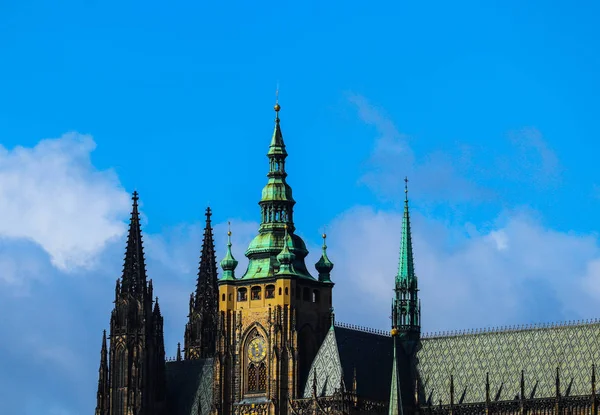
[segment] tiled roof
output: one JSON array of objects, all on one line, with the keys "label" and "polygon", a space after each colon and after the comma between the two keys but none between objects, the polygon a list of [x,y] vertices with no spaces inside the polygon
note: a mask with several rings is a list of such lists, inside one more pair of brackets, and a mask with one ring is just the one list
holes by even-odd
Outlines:
[{"label": "tiled roof", "polygon": [[166,363],[167,387],[167,396],[170,415],[209,415],[212,403],[213,359],[201,359],[196,360],[171,361]]},{"label": "tiled roof", "polygon": [[317,392],[319,396],[331,396],[340,385],[340,377],[343,372],[345,390],[352,390],[354,373],[356,369],[357,387],[357,392],[360,397],[383,401],[388,401],[390,392],[393,344],[391,337],[378,333],[337,326],[330,330],[317,354],[310,369],[307,383],[304,389],[304,397],[310,397],[312,393],[312,385],[315,372],[317,380]]},{"label": "tiled roof", "polygon": [[459,402],[464,393],[464,403],[485,401],[485,391],[486,373],[489,373],[491,399],[510,400],[520,394],[521,371],[524,371],[526,397],[530,397],[535,389],[535,397],[555,397],[556,371],[559,367],[562,394],[579,395],[590,394],[592,365],[600,363],[600,322],[571,324],[529,328],[516,328],[503,331],[492,331],[431,337],[423,336],[417,356],[417,364],[424,401],[431,399],[432,403],[450,403],[450,375],[454,376],[455,403]]}]

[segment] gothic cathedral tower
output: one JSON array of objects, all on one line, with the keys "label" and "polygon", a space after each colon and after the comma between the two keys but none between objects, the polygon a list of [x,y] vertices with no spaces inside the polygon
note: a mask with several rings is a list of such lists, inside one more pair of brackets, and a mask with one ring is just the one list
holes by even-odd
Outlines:
[{"label": "gothic cathedral tower", "polygon": [[286,181],[287,174],[285,168],[287,154],[280,127],[279,111],[281,106],[275,104],[275,127],[268,153],[269,165],[268,181],[263,190],[260,202],[261,218],[259,232],[245,252],[249,262],[246,272],[237,279],[234,272],[238,262],[232,257],[230,240],[225,258],[221,262],[223,275],[219,282],[219,306],[220,316],[218,326],[217,353],[215,365],[215,395],[218,414],[245,414],[250,407],[259,413],[270,414],[288,414],[288,400],[295,399],[303,386],[311,363],[330,325],[333,284],[328,276],[333,266],[325,254],[317,264],[318,278],[314,278],[306,268],[305,259],[308,253],[304,241],[295,233],[292,190]]},{"label": "gothic cathedral tower", "polygon": [[190,298],[188,322],[185,329],[184,354],[186,360],[214,357],[216,349],[216,328],[218,313],[218,299],[217,268],[211,221],[211,210],[207,207],[206,214],[206,223],[201,254],[196,290]]},{"label": "gothic cathedral tower", "polygon": [[110,322],[110,348],[107,348],[106,331],[103,336],[99,374],[96,415],[152,415],[165,413],[165,357],[163,331],[163,320],[157,300],[153,302],[153,292],[152,281],[147,281],[138,208],[138,194],[133,192],[133,203],[122,278],[116,282],[115,303]]}]

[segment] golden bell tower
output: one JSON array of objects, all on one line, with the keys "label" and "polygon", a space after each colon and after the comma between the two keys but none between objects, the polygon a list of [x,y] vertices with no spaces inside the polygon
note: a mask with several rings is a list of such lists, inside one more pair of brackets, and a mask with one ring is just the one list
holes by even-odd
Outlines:
[{"label": "golden bell tower", "polygon": [[219,281],[219,309],[220,313],[215,368],[215,398],[217,412],[224,414],[288,414],[289,400],[297,398],[305,383],[310,366],[330,325],[333,284],[329,277],[333,265],[327,257],[325,244],[322,257],[316,265],[319,275],[317,279],[306,270],[305,259],[308,252],[302,239],[294,233],[292,189],[286,182],[285,162],[287,155],[280,127],[279,113],[280,107],[278,102],[275,106],[276,115],[275,128],[268,153],[269,163],[268,184],[263,188],[261,202],[261,223],[258,234],[251,243],[246,252],[249,262],[247,271],[239,278],[234,277],[237,263],[232,254],[230,237],[226,254],[221,263],[224,275]]}]

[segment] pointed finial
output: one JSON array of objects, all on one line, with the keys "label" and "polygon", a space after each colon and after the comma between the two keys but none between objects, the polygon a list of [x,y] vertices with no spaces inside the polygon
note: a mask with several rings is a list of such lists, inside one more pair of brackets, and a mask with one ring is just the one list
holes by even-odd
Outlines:
[{"label": "pointed finial", "polygon": [[180,342],[178,342],[177,347],[177,353],[176,357],[177,361],[181,361],[182,360],[181,351],[181,346]]},{"label": "pointed finial", "polygon": [[228,242],[230,245],[231,241],[231,224],[229,220],[228,223],[228,233],[227,231],[228,238]]},{"label": "pointed finial", "polygon": [[281,108],[278,101],[279,93],[279,85],[277,85],[276,92],[276,102],[274,106],[274,111],[275,109],[277,120],[278,118],[278,112],[279,112]]},{"label": "pointed finial", "polygon": [[103,334],[101,350],[104,353],[106,353],[107,349],[107,341],[106,330],[103,330]]},{"label": "pointed finial", "polygon": [[405,201],[408,201],[408,181],[409,181],[407,177],[406,176],[404,180],[405,184],[405,190],[404,188],[405,196]]},{"label": "pointed finial", "polygon": [[331,328],[334,328],[335,326],[335,315],[334,308],[333,305],[330,309],[330,316],[331,324]]},{"label": "pointed finial", "polygon": [[138,194],[137,190],[134,190],[133,194],[132,195],[132,199],[134,203],[134,205],[137,205],[137,203],[139,199],[139,192]]}]

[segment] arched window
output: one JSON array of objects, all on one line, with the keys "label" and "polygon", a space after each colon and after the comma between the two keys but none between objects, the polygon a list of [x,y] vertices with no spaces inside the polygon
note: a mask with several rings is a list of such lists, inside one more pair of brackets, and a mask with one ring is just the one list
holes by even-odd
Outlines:
[{"label": "arched window", "polygon": [[310,289],[307,287],[306,286],[303,290],[303,301],[310,301]]},{"label": "arched window", "polygon": [[289,294],[288,289],[286,286],[285,291],[285,295],[287,296]]},{"label": "arched window", "polygon": [[231,292],[228,296],[228,300],[231,301],[232,300],[232,296]]},{"label": "arched window", "polygon": [[247,289],[245,288],[239,288],[237,292],[237,301],[247,301]]},{"label": "arched window", "polygon": [[267,377],[267,372],[265,362],[261,363],[258,369],[258,391],[262,392],[266,391]]},{"label": "arched window", "polygon": [[281,297],[282,293],[282,288],[280,287],[278,291],[279,291],[279,294]]},{"label": "arched window", "polygon": [[257,365],[251,363],[248,368],[248,392],[253,393],[265,392],[267,388],[267,371],[266,364],[263,362]]},{"label": "arched window", "polygon": [[222,301],[225,301],[225,294],[222,294]]},{"label": "arched window", "polygon": [[251,288],[251,300],[260,300],[261,298],[261,287],[259,286],[255,286]]},{"label": "arched window", "polygon": [[275,296],[275,286],[273,285],[267,285],[265,289],[265,298],[267,299],[276,297]]},{"label": "arched window", "polygon": [[314,303],[319,303],[320,299],[320,292],[317,290],[313,290],[312,301]]},{"label": "arched window", "polygon": [[248,368],[248,391],[251,392],[257,392],[258,390],[258,372],[256,367],[254,364],[250,364]]}]

